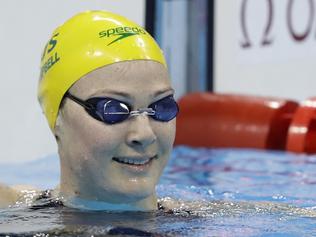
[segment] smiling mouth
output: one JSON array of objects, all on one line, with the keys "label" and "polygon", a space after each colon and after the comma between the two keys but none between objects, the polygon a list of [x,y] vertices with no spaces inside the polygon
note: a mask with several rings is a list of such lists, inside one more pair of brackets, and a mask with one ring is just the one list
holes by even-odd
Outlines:
[{"label": "smiling mouth", "polygon": [[129,158],[125,157],[117,158],[119,157],[114,157],[113,160],[119,163],[128,165],[141,166],[149,164],[152,160],[157,158],[157,155],[154,156],[150,158]]}]

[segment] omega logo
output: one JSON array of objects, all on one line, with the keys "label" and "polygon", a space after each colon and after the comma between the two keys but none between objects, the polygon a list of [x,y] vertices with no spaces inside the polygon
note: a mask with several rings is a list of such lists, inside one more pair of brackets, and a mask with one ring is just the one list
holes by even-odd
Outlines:
[{"label": "omega logo", "polygon": [[[306,23],[306,27],[303,32],[298,32],[296,28],[295,30],[294,23],[295,20],[293,15],[294,5],[295,0],[288,0],[286,8],[286,26],[289,33],[290,38],[296,42],[301,42],[305,40],[310,34],[313,28],[313,24],[315,16],[314,0],[304,0],[308,2],[308,9],[307,13],[308,15],[308,20]],[[266,46],[272,45],[274,40],[271,36],[271,30],[272,30],[275,18],[275,7],[273,3],[277,0],[265,0],[267,7],[267,19],[262,31],[262,35],[260,41],[256,43],[263,47]],[[241,31],[243,38],[240,44],[241,48],[250,48],[254,46],[254,42],[252,40],[249,36],[247,25],[248,20],[247,15],[247,10],[248,0],[242,0],[240,15]],[[303,0],[296,0],[301,1]]]}]

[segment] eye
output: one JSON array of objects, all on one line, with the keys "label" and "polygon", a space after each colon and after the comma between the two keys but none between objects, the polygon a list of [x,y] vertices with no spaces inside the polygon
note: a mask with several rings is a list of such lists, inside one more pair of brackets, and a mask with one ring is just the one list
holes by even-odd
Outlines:
[{"label": "eye", "polygon": [[121,101],[109,98],[107,98],[102,101],[99,102],[97,106],[97,110],[102,114],[103,121],[110,124],[118,123],[124,121],[129,116],[130,110],[130,106],[125,103],[121,102]]},{"label": "eye", "polygon": [[129,114],[130,111],[127,105],[126,104],[116,100],[112,100],[112,99],[110,100],[105,102],[103,106],[103,113],[106,114]]},{"label": "eye", "polygon": [[159,121],[169,121],[173,119],[177,114],[179,110],[178,106],[176,102],[173,97],[174,96],[168,96],[156,102],[153,103],[148,107],[151,108],[155,111],[155,115],[151,117]]},{"label": "eye", "polygon": [[102,97],[95,97],[88,99],[86,102],[90,104],[92,106],[91,109],[86,109],[86,110],[91,116],[100,121],[102,121],[109,124],[113,124],[121,122],[127,118],[128,118],[130,110],[130,106],[127,104],[121,101],[112,98]]}]

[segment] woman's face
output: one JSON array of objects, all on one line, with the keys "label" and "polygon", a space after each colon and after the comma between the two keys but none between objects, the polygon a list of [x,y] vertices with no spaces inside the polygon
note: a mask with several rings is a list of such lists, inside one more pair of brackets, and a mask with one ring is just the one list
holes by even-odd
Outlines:
[{"label": "woman's face", "polygon": [[[61,191],[66,192],[72,192],[73,195],[87,199],[116,203],[134,201],[154,195],[155,186],[168,160],[175,136],[175,119],[168,122],[159,122],[145,115],[133,116],[123,122],[111,125],[99,121],[90,116],[83,107],[66,97],[57,121],[55,133],[57,137],[59,152],[61,160]],[[94,97],[110,97],[124,102],[130,105],[133,111],[142,108],[146,108],[154,102],[173,94],[167,70],[162,64],[153,61],[137,60],[112,64],[96,70],[83,77],[72,86],[69,92],[75,96],[83,100]],[[131,163],[144,163],[142,166]]]}]

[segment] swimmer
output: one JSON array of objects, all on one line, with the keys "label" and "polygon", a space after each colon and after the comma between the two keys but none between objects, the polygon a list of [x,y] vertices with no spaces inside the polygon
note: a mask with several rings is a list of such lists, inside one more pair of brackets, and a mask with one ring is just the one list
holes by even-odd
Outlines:
[{"label": "swimmer", "polygon": [[[47,119],[50,128],[56,139],[61,167],[60,186],[54,190],[40,191],[33,188],[0,186],[0,208],[19,203],[26,202],[34,209],[58,205],[90,210],[127,211],[151,211],[159,209],[167,213],[199,215],[224,213],[230,215],[256,211],[292,213],[305,216],[316,217],[315,211],[272,203],[205,201],[186,202],[167,198],[157,199],[155,187],[168,161],[175,137],[175,129],[178,107],[173,97],[174,92],[171,85],[165,60],[161,50],[151,36],[141,27],[123,17],[108,12],[98,11],[88,11],[75,16],[59,27],[54,31],[43,52],[38,93],[39,102]],[[36,200],[42,200],[45,205],[37,205]]]},{"label": "swimmer", "polygon": [[[171,85],[165,60],[162,51],[154,40],[142,27],[123,17],[109,12],[99,11],[87,11],[74,16],[54,31],[45,48],[42,56],[38,95],[39,101],[48,122],[50,128],[56,139],[61,166],[60,186],[51,193],[61,198],[64,205],[71,207],[88,209],[151,211],[158,208],[155,187],[168,161],[175,137],[176,116],[178,112],[178,106],[173,96],[174,91]],[[1,185],[1,206],[16,203],[20,191]]]}]

